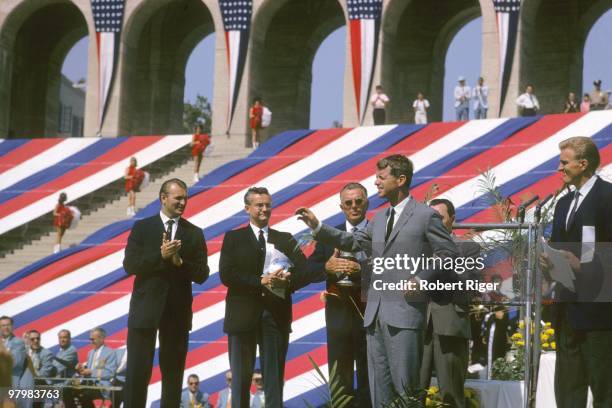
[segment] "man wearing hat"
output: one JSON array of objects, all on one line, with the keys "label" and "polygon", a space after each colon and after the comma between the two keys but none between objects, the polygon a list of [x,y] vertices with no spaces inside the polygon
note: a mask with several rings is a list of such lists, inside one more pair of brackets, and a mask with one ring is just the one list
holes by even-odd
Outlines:
[{"label": "man wearing hat", "polygon": [[594,88],[589,94],[591,101],[590,110],[594,111],[599,110],[604,110],[608,104],[608,97],[607,93],[601,90],[602,80],[597,80],[593,82]]},{"label": "man wearing hat", "polygon": [[469,120],[469,102],[471,95],[471,89],[466,83],[465,77],[461,76],[458,79],[458,84],[455,88],[454,93],[454,97],[455,101],[454,105],[456,113],[456,121]]}]

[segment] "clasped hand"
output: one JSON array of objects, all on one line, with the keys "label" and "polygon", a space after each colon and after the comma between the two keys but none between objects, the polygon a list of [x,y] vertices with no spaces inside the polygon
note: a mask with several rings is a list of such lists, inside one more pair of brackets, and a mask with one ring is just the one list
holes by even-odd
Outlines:
[{"label": "clasped hand", "polygon": [[330,274],[338,274],[338,273],[351,275],[360,272],[361,268],[359,263],[351,260],[337,257],[339,253],[338,249],[335,249],[333,254],[325,264],[325,270]]},{"label": "clasped hand", "polygon": [[160,248],[161,252],[161,255],[164,260],[171,260],[175,266],[182,266],[182,260],[179,254],[181,247],[181,240],[168,240],[166,234],[167,233],[163,233],[162,240],[162,244]]},{"label": "clasped hand", "polygon": [[289,279],[291,275],[289,272],[285,272],[283,268],[281,268],[265,275],[261,279],[261,286],[267,286],[271,288],[285,288],[289,286]]}]

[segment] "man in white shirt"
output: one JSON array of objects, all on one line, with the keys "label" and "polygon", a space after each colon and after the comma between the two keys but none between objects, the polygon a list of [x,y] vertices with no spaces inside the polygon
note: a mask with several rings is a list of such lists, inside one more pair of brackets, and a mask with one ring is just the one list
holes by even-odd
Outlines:
[{"label": "man in white shirt", "polygon": [[458,84],[455,88],[454,93],[454,105],[456,113],[456,121],[469,120],[469,102],[471,95],[471,89],[466,83],[465,77],[461,76],[458,79]]},{"label": "man in white shirt", "polygon": [[427,112],[430,106],[429,101],[425,99],[423,93],[419,92],[416,99],[413,103],[412,107],[415,115],[415,124],[427,124]]},{"label": "man in white shirt", "polygon": [[533,92],[534,90],[533,85],[529,84],[526,88],[526,92],[522,94],[517,98],[516,102],[520,110],[520,114],[524,117],[529,116],[535,116],[540,109],[540,106],[537,98]]},{"label": "man in white shirt", "polygon": [[386,107],[390,100],[387,95],[383,93],[383,89],[381,85],[377,85],[375,94],[373,94],[370,101],[373,108],[373,113],[374,125],[384,125],[386,121]]},{"label": "man in white shirt", "polygon": [[472,96],[475,119],[486,119],[487,115],[488,105],[488,86],[484,85],[484,81],[483,77],[479,77],[477,86],[473,90]]}]

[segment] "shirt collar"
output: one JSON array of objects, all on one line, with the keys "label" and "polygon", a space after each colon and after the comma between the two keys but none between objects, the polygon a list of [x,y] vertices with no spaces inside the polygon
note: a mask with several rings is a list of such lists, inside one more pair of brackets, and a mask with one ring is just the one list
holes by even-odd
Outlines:
[{"label": "shirt collar", "polygon": [[252,223],[250,223],[250,226],[256,237],[260,236],[259,235],[259,231],[262,230],[264,231],[264,235],[266,235],[267,237],[269,230],[269,226],[267,225],[262,228],[260,228]]},{"label": "shirt collar", "polygon": [[367,218],[364,218],[360,223],[354,226],[347,220],[345,223],[346,231],[353,231],[351,230],[355,227],[360,230],[364,230],[367,224]]},{"label": "shirt collar", "polygon": [[402,213],[407,203],[410,201],[411,197],[409,194],[407,197],[400,202],[395,206],[391,206],[394,210],[396,215],[398,215]]},{"label": "shirt collar", "polygon": [[580,196],[584,198],[590,191],[594,185],[597,179],[597,175],[593,175],[579,190]]},{"label": "shirt collar", "polygon": [[[168,221],[172,218],[167,217],[161,210],[159,214],[163,224],[166,226]],[[177,225],[180,218],[180,215],[179,217],[173,218],[172,219],[176,225]]]}]

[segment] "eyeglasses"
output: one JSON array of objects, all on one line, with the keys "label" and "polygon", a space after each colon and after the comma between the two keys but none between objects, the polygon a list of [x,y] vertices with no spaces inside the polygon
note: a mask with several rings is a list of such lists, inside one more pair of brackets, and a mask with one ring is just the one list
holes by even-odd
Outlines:
[{"label": "eyeglasses", "polygon": [[89,338],[89,340],[93,342],[95,339],[93,338]]},{"label": "eyeglasses", "polygon": [[361,206],[364,202],[364,200],[362,199],[357,199],[353,200],[345,200],[342,204],[346,207],[352,207],[353,205],[357,206]]},{"label": "eyeglasses", "polygon": [[31,336],[30,341],[40,341],[40,337],[32,337]]}]

